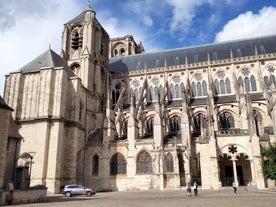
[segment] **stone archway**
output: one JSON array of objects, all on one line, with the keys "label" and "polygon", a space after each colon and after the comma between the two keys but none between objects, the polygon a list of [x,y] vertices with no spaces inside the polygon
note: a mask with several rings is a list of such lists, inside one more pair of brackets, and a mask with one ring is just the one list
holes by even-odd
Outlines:
[{"label": "stone archway", "polygon": [[223,186],[232,186],[233,181],[234,182],[238,185],[246,186],[250,184],[252,179],[249,157],[242,149],[240,146],[235,145],[231,144],[233,145],[227,145],[227,146],[223,148],[222,152],[219,156],[218,160],[219,168],[219,175]]}]

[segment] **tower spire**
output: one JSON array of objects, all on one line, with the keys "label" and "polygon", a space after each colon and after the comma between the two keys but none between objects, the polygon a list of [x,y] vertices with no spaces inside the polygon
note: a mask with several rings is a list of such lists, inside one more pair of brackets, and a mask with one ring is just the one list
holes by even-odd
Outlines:
[{"label": "tower spire", "polygon": [[89,9],[91,9],[91,4],[90,0],[88,0],[87,7]]}]

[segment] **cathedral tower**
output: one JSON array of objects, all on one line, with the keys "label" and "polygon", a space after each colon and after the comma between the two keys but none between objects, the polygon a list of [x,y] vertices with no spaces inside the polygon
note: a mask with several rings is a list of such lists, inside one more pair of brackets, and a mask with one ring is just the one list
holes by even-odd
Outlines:
[{"label": "cathedral tower", "polygon": [[107,76],[108,58],[108,54],[109,36],[102,26],[100,24],[96,18],[96,13],[92,10],[90,5],[88,4],[87,8],[79,15],[64,25],[64,29],[62,37],[62,55],[64,59],[68,62],[68,64],[75,74],[81,79],[83,84],[89,91],[99,93],[102,97],[106,90],[105,85],[105,81]]}]

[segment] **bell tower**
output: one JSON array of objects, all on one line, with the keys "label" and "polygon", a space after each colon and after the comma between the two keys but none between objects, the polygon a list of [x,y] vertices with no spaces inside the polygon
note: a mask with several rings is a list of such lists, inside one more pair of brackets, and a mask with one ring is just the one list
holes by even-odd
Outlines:
[{"label": "bell tower", "polygon": [[101,25],[96,18],[96,13],[91,9],[90,2],[84,11],[79,15],[64,25],[64,30],[62,36],[62,56],[68,63],[73,72],[81,79],[83,85],[91,92],[95,92],[100,95],[105,95],[106,88],[105,84],[107,79],[109,37],[107,33]]}]

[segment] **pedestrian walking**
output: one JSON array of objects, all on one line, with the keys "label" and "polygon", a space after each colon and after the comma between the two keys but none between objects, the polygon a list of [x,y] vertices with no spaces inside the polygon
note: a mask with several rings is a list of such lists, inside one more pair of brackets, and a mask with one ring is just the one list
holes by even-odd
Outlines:
[{"label": "pedestrian walking", "polygon": [[198,196],[198,186],[196,182],[195,181],[193,186],[194,194],[196,196]]},{"label": "pedestrian walking", "polygon": [[189,197],[191,196],[191,184],[192,183],[188,182],[186,190],[188,198]]},{"label": "pedestrian walking", "polygon": [[222,184],[220,180],[218,182],[218,190],[220,194],[222,191]]},{"label": "pedestrian walking", "polygon": [[234,181],[232,186],[233,186],[234,193],[238,192],[237,191],[237,188],[235,183]]}]

